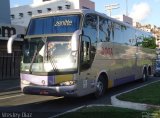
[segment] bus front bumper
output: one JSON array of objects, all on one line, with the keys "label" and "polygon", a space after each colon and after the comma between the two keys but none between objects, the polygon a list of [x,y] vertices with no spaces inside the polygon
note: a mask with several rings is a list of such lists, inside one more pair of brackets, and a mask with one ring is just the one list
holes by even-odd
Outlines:
[{"label": "bus front bumper", "polygon": [[65,86],[34,86],[30,85],[26,86],[21,85],[21,89],[24,94],[28,94],[39,95],[54,96],[59,96],[74,97],[78,97],[76,86],[77,85]]}]

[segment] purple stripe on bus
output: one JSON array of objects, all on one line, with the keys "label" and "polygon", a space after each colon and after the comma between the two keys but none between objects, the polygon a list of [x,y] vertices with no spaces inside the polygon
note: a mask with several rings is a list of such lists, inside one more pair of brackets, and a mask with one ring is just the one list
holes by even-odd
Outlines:
[{"label": "purple stripe on bus", "polygon": [[132,76],[129,76],[121,78],[114,80],[114,86],[116,86],[126,83],[130,82],[135,80],[135,75],[130,75]]},{"label": "purple stripe on bus", "polygon": [[48,76],[48,85],[54,85],[55,81],[54,76]]}]

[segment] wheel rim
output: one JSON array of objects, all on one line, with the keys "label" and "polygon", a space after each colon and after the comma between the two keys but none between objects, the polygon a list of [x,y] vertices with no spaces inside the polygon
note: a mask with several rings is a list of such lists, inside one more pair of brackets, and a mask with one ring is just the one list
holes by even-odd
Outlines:
[{"label": "wheel rim", "polygon": [[103,84],[100,80],[97,84],[97,91],[98,95],[101,95],[103,92]]}]

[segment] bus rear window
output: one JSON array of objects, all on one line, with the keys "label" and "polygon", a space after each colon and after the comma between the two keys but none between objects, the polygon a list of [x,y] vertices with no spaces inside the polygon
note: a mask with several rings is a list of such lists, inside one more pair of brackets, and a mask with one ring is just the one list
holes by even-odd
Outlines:
[{"label": "bus rear window", "polygon": [[28,28],[27,35],[39,35],[48,34],[65,33],[72,33],[77,30],[79,29],[80,25],[80,15],[65,15],[63,16],[51,16],[42,18],[38,18],[32,19]]}]

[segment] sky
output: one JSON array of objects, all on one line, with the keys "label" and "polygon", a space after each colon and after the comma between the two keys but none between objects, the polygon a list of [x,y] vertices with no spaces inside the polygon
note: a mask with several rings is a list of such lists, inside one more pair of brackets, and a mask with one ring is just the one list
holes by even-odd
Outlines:
[{"label": "sky", "polygon": [[[128,10],[128,14],[129,16],[134,18],[134,20],[143,24],[150,24],[155,25],[159,27],[160,27],[160,0],[93,0],[91,1],[95,2],[96,7],[96,11],[110,15],[108,11],[105,10],[105,5],[114,4],[118,4],[119,9],[113,9],[111,13],[112,16],[116,15],[125,14],[126,14],[126,1],[129,1],[127,2]],[[32,0],[10,0],[10,6],[13,7],[23,5],[32,4]]]}]

